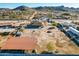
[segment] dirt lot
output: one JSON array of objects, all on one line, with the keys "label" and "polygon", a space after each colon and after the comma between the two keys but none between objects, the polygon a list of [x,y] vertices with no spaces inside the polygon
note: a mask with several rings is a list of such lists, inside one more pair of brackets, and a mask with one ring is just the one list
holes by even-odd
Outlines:
[{"label": "dirt lot", "polygon": [[[29,36],[37,38],[37,44],[38,44],[40,48],[38,50],[39,53],[45,50],[48,51],[58,51],[59,54],[79,54],[79,47],[77,46],[76,45],[73,41],[72,41],[62,32],[55,27],[55,28],[50,30],[46,29],[42,29],[38,30],[40,29],[32,30],[26,29],[23,34],[23,36],[26,35],[24,36]],[[51,32],[48,32],[49,31]],[[51,45],[48,45],[49,44]]]},{"label": "dirt lot", "polygon": [[[53,51],[54,53],[63,54],[79,54],[79,47],[77,46],[76,45],[76,44],[67,37],[64,33],[59,30],[57,30],[59,29],[55,27],[54,29],[48,29],[50,30],[46,29],[29,29],[31,30],[27,29],[24,29],[23,34],[20,36],[28,36],[34,38],[38,39],[37,40],[37,43],[39,47],[37,50],[39,54],[40,53],[43,51]],[[8,38],[11,38],[9,36],[5,37],[1,37],[0,35],[0,45],[1,47],[2,43],[5,43]],[[56,51],[56,52],[55,53],[55,51]]]}]

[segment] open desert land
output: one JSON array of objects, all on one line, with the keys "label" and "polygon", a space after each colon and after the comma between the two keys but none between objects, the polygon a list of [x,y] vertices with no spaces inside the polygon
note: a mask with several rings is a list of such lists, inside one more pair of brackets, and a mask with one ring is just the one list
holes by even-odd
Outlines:
[{"label": "open desert land", "polygon": [[30,53],[41,54],[79,54],[79,7],[78,9],[76,8],[71,8],[67,7],[69,8],[63,6],[53,7],[41,7],[31,8],[24,6],[21,6],[17,7],[13,9],[1,9],[0,12],[1,16],[0,14],[0,50],[1,48],[0,52],[4,52],[5,53],[4,49],[5,50],[8,52],[16,51],[20,50],[24,52],[21,53],[26,53],[26,54]]},{"label": "open desert land", "polygon": [[[35,37],[37,39],[37,43],[39,47],[38,51],[39,53],[45,50],[48,51],[54,51],[52,52],[56,53],[56,51],[60,54],[78,54],[79,53],[79,49],[78,45],[77,47],[75,43],[74,45],[74,42],[69,39],[66,35],[55,27],[54,29],[48,30],[49,29],[41,30],[43,29],[39,30],[35,30],[33,31],[35,32],[31,31],[26,35],[30,34],[31,37]],[[47,33],[49,31],[52,33]],[[26,31],[26,33],[27,33],[27,32]]]},{"label": "open desert land", "polygon": [[37,50],[36,48],[37,52],[37,53],[41,53],[43,51],[52,51],[53,53],[62,54],[78,54],[79,52],[79,47],[69,38],[62,32],[56,27],[53,27],[53,29],[48,29],[48,27],[44,27],[46,28],[38,29],[24,29],[22,34],[21,37],[28,37],[35,38],[36,42],[36,43],[38,46]]}]

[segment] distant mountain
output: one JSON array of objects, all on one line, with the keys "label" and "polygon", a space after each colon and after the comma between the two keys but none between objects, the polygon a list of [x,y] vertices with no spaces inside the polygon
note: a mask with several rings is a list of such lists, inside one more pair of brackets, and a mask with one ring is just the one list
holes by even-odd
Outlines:
[{"label": "distant mountain", "polygon": [[52,7],[54,6],[49,6],[41,7],[42,6],[34,8],[37,10],[41,10],[45,9],[52,10],[62,11],[66,11],[64,9],[64,6],[58,6]]},{"label": "distant mountain", "polygon": [[[35,7],[32,7],[32,8],[22,5],[20,6],[19,6],[15,8],[13,10],[27,10],[27,9],[30,10],[28,9],[40,10],[40,11],[43,10],[49,10],[54,11],[52,10],[57,11],[70,11],[71,12],[72,11],[79,12],[79,8],[70,7],[58,6],[47,6],[41,7],[43,6],[33,8]],[[0,8],[0,10],[12,10],[8,8]]]},{"label": "distant mountain", "polygon": [[27,10],[29,7],[22,5],[23,6],[19,6],[13,9],[14,10]]},{"label": "distant mountain", "polygon": [[47,6],[41,7],[42,6],[38,7],[37,7],[33,9],[40,10],[49,10],[54,11],[52,10],[57,11],[79,11],[79,8],[70,7],[72,8],[68,7],[60,6]]},{"label": "distant mountain", "polygon": [[10,10],[12,9],[6,8],[0,8],[0,10]]}]

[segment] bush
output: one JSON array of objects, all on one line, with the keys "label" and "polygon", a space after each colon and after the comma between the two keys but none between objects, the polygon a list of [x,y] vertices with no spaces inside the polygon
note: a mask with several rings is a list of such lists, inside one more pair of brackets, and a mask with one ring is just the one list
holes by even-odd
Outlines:
[{"label": "bush", "polygon": [[33,48],[32,53],[35,53],[36,55],[36,50],[34,49]]},{"label": "bush", "polygon": [[51,31],[47,31],[47,33],[51,33]]},{"label": "bush", "polygon": [[54,29],[56,27],[52,27],[48,28],[48,31],[50,29]]},{"label": "bush", "polygon": [[68,13],[63,13],[62,15],[66,16],[70,16],[72,14]]},{"label": "bush", "polygon": [[55,48],[52,42],[49,42],[47,45],[48,52],[49,51],[51,51],[55,49]]},{"label": "bush", "polygon": [[53,18],[52,15],[52,13],[49,13],[48,16],[49,18]]},{"label": "bush", "polygon": [[9,34],[9,32],[3,32],[2,35],[5,36]]},{"label": "bush", "polygon": [[54,23],[53,21],[52,26],[57,26],[59,24],[55,22]]},{"label": "bush", "polygon": [[53,52],[49,51],[42,51],[41,54],[53,54]]}]

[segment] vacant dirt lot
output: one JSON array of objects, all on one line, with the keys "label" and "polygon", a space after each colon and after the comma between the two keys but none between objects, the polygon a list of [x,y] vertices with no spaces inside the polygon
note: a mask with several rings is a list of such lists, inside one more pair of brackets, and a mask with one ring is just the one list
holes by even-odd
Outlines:
[{"label": "vacant dirt lot", "polygon": [[[48,51],[58,51],[59,54],[79,54],[79,47],[77,47],[75,43],[69,39],[66,35],[55,27],[54,29],[49,29],[51,30],[45,29],[40,29],[32,30],[26,29],[24,33],[23,32],[23,36],[29,36],[37,38],[37,44],[38,44],[40,48],[38,50],[39,53],[45,50]],[[50,42],[51,45],[50,46],[48,45]],[[51,32],[48,32],[49,31]],[[48,47],[49,47],[49,48],[48,49]]]},{"label": "vacant dirt lot", "polygon": [[[32,38],[36,38],[37,39],[37,43],[39,47],[37,50],[39,54],[40,53],[43,51],[53,51],[54,53],[63,54],[79,54],[79,47],[77,46],[76,45],[76,44],[67,37],[64,33],[59,30],[57,30],[59,29],[55,27],[54,29],[45,29],[47,28],[43,29],[24,29],[24,30],[21,36],[23,37],[24,36],[28,36]],[[9,37],[9,39],[12,38],[8,36],[6,37],[1,37],[0,35],[0,45],[1,47],[3,42],[4,44]],[[55,51],[56,51],[56,52],[55,53]]]}]

